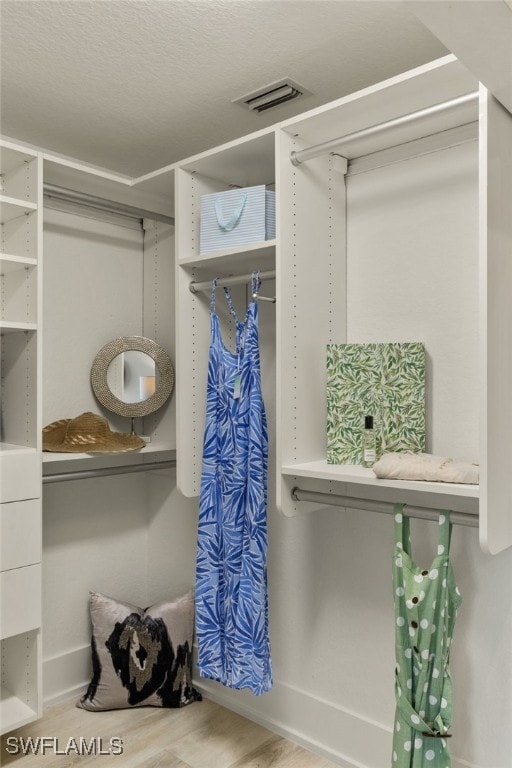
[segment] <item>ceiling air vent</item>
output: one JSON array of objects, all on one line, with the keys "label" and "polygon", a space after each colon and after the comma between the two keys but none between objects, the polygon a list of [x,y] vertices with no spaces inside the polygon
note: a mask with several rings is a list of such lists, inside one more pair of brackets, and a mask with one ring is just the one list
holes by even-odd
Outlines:
[{"label": "ceiling air vent", "polygon": [[259,113],[278,106],[298,97],[312,94],[308,90],[289,79],[285,79],[259,89],[252,93],[248,94],[233,101],[233,103],[239,104],[255,112]]}]

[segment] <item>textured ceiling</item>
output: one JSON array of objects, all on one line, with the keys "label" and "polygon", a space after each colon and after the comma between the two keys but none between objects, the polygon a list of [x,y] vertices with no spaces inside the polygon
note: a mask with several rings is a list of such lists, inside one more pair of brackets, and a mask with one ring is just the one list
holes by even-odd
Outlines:
[{"label": "textured ceiling", "polygon": [[[348,0],[1,0],[1,134],[128,175],[139,175],[256,130],[446,54],[446,50],[402,2]],[[238,97],[287,76],[314,94],[258,115],[230,102]]]}]

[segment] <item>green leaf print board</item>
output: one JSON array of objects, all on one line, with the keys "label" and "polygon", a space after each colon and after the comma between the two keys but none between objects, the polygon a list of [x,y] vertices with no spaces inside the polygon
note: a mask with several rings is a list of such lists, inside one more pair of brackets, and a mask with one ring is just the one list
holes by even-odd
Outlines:
[{"label": "green leaf print board", "polygon": [[362,437],[365,415],[373,415],[377,446],[377,457],[386,452],[410,451],[419,452],[425,451],[425,351],[422,343],[327,344],[327,462],[333,464],[360,464],[362,456]]}]

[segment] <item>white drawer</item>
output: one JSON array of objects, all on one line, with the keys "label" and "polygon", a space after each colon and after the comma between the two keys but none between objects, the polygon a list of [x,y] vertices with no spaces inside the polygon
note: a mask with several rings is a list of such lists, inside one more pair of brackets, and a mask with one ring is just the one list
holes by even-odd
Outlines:
[{"label": "white drawer", "polygon": [[41,623],[41,566],[39,564],[0,572],[0,602],[1,606],[0,629],[0,639],[23,633],[39,627]]},{"label": "white drawer", "polygon": [[41,562],[41,531],[42,527],[41,504],[40,498],[30,500],[0,504],[0,571],[8,570]]},{"label": "white drawer", "polygon": [[37,498],[41,496],[41,454],[34,449],[8,449],[4,443],[0,452],[0,503]]}]

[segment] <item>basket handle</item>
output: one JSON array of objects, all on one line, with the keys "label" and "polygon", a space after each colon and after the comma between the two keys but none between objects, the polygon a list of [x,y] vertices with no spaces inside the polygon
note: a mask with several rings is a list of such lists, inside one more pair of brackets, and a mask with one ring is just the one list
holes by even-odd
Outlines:
[{"label": "basket handle", "polygon": [[236,208],[227,220],[223,220],[218,197],[215,201],[215,210],[218,226],[225,231],[229,231],[235,228],[239,222],[243,212],[247,198],[247,194],[244,193]]}]

